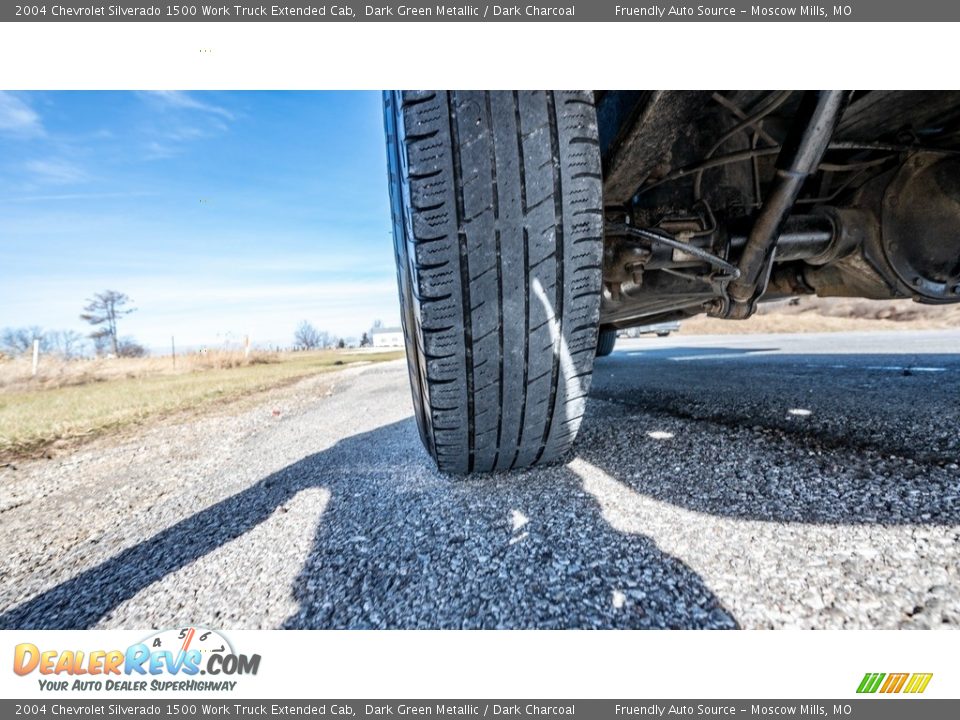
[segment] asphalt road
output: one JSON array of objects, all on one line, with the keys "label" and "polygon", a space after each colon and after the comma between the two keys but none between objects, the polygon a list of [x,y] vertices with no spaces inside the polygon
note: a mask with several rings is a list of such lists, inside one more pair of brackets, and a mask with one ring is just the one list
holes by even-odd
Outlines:
[{"label": "asphalt road", "polygon": [[698,628],[860,628],[957,627],[960,613],[960,332],[643,338],[622,343],[611,357],[598,361],[591,401],[575,453],[563,465],[509,474],[450,479],[435,471],[416,438],[403,363],[377,365],[319,377],[202,418],[168,420],[126,438],[103,439],[69,454],[0,469],[0,628],[168,627],[191,622],[219,628],[511,627]]}]

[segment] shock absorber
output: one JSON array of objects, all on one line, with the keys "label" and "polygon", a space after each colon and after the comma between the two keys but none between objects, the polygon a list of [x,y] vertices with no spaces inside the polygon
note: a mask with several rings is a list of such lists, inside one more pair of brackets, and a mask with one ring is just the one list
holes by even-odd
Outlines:
[{"label": "shock absorber", "polygon": [[728,290],[729,299],[720,313],[727,317],[744,318],[753,313],[757,297],[763,292],[763,286],[769,276],[776,245],[805,181],[817,170],[844,109],[848,96],[848,91],[808,91],[804,96],[798,113],[799,121],[793,127],[778,156],[773,188],[751,229],[739,261],[740,277],[730,283]]}]

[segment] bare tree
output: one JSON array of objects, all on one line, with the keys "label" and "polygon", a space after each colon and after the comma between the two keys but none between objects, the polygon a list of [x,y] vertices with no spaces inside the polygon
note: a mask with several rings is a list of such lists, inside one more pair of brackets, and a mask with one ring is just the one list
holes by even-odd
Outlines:
[{"label": "bare tree", "polygon": [[124,307],[132,301],[126,294],[111,290],[105,290],[89,299],[80,318],[97,328],[89,335],[94,341],[99,353],[108,346],[115,356],[119,356],[119,343],[117,331],[117,323],[120,318],[133,312],[137,308],[130,308]]},{"label": "bare tree", "polygon": [[80,333],[73,330],[63,330],[61,331],[50,331],[44,334],[48,347],[48,351],[58,354],[65,359],[69,359],[83,355],[85,348],[85,337]]},{"label": "bare tree", "polygon": [[118,342],[118,350],[117,357],[137,358],[146,356],[148,354],[146,349],[141,345],[130,338],[124,338]]},{"label": "bare tree", "polygon": [[94,332],[89,337],[93,340],[94,355],[98,357],[108,354],[111,350],[110,341],[105,333]]},{"label": "bare tree", "polygon": [[328,334],[315,328],[310,322],[303,320],[295,331],[294,340],[295,347],[299,349],[314,349],[322,347],[328,342]]},{"label": "bare tree", "polygon": [[34,339],[40,340],[40,350],[45,353],[49,347],[49,341],[43,330],[36,326],[16,328],[5,328],[0,335],[0,350],[11,356],[17,356],[32,351]]}]

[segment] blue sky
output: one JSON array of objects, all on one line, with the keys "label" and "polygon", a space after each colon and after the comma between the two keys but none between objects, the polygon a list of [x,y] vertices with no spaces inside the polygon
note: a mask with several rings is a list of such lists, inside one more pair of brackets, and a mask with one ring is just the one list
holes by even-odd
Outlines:
[{"label": "blue sky", "polygon": [[398,322],[380,99],[379,93],[291,92],[0,92],[0,327],[32,325],[89,332],[78,316],[89,295],[108,288],[128,293],[138,310],[123,321],[119,332],[160,351],[174,334],[182,347],[237,342],[247,333],[258,344],[288,344],[300,319],[336,334],[357,337],[378,318],[389,326]]}]

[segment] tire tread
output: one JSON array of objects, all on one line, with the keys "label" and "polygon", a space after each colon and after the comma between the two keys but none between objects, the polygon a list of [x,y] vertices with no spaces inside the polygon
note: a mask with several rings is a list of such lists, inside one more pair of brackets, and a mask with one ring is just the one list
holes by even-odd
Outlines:
[{"label": "tire tread", "polygon": [[568,450],[577,433],[588,393],[593,359],[599,319],[602,208],[599,149],[592,95],[587,92],[477,92],[406,91],[385,94],[394,232],[412,389],[420,434],[441,470],[456,473],[510,469],[555,460]]}]

